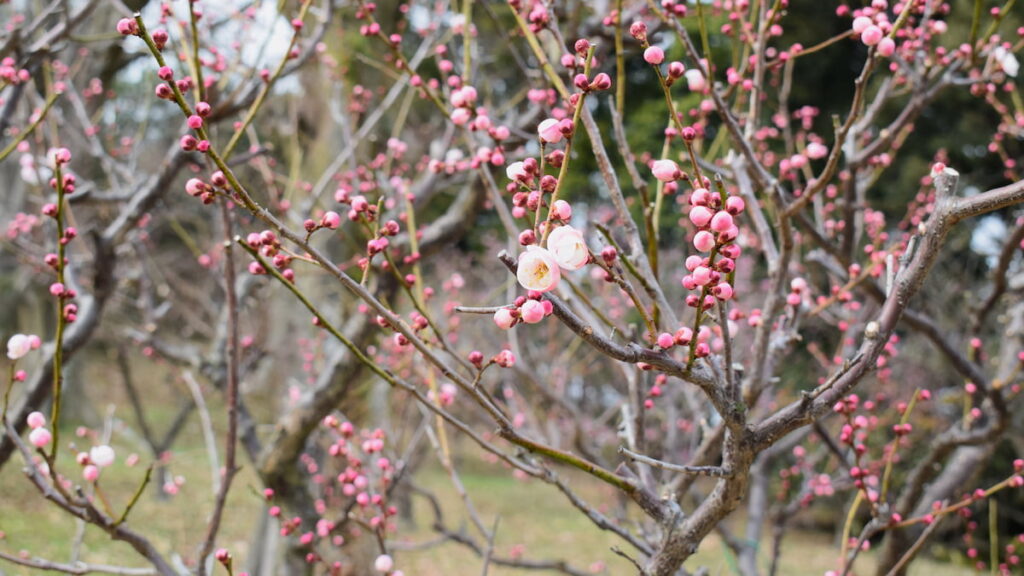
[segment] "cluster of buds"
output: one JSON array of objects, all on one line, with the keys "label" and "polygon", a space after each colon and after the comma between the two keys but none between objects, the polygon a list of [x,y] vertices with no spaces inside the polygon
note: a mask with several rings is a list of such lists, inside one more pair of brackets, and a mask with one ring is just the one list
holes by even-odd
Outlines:
[{"label": "cluster of buds", "polygon": [[542,144],[552,144],[560,142],[563,138],[571,138],[575,130],[575,126],[571,118],[564,118],[560,120],[555,118],[549,118],[542,121],[538,126],[538,135]]},{"label": "cluster of buds", "polygon": [[[655,342],[660,349],[667,350],[675,346],[681,346],[686,347],[694,345],[694,357],[701,358],[708,356],[712,350],[710,344],[713,334],[712,329],[703,324],[698,330],[696,334],[696,342],[694,342],[695,335],[693,329],[686,327],[681,327],[673,334],[666,332],[660,334],[656,337]],[[643,363],[637,365],[642,369],[650,369],[650,365]],[[652,393],[651,396],[656,396],[661,395]]]},{"label": "cluster of buds", "polygon": [[[386,435],[381,429],[363,430],[359,434],[350,422],[340,421],[331,414],[323,419],[323,426],[333,432],[333,440],[327,451],[333,459],[325,465],[338,464],[338,473],[320,475],[315,461],[310,460],[307,464],[307,469],[315,478],[333,477],[338,485],[326,487],[325,495],[340,498],[349,503],[354,502],[356,506],[353,512],[363,517],[367,525],[376,530],[394,529],[389,520],[397,515],[397,508],[387,503],[388,489],[398,468],[383,452],[386,446]],[[332,535],[333,526],[326,523],[318,523],[315,536],[321,538],[332,538],[335,545],[343,544],[340,535]],[[308,533],[310,543],[314,538],[314,533]]]},{"label": "cluster of buds", "polygon": [[349,205],[349,210],[346,217],[353,222],[357,222],[363,217],[368,222],[373,222],[376,218],[378,207],[374,204],[370,203],[364,195],[351,196],[347,189],[343,188],[339,188],[335,194],[335,199],[338,203]]},{"label": "cluster of buds", "polygon": [[216,197],[214,186],[198,178],[191,178],[186,183],[185,189],[188,194],[193,197],[199,198],[204,204],[208,205],[213,203]]},{"label": "cluster of buds", "polygon": [[896,46],[895,41],[886,35],[892,29],[892,25],[889,21],[886,9],[888,3],[884,0],[873,0],[872,5],[857,12],[852,24],[852,32],[858,36],[861,42],[868,47],[877,46],[876,50],[882,57],[889,57],[895,52]]},{"label": "cluster of buds", "polygon": [[92,447],[88,452],[81,452],[76,455],[76,462],[82,467],[82,476],[88,482],[94,482],[98,480],[102,468],[106,468],[113,464],[116,458],[115,450],[108,445],[100,445]]},{"label": "cluster of buds", "polygon": [[321,228],[325,228],[333,230],[339,228],[341,221],[341,217],[336,211],[327,211],[320,217],[319,222],[315,221],[312,219],[306,219],[304,222],[304,229],[310,234]]},{"label": "cluster of buds", "polygon": [[28,415],[27,419],[27,423],[31,430],[29,437],[30,443],[37,448],[42,448],[49,444],[52,440],[52,433],[46,427],[46,418],[41,412],[35,411]]},{"label": "cluster of buds", "polygon": [[[266,230],[260,233],[250,233],[246,238],[246,244],[260,253],[263,257],[271,259],[275,268],[279,270],[284,278],[289,281],[294,281],[294,270],[289,267],[292,257],[281,251],[281,242],[273,231]],[[254,261],[249,264],[249,273],[256,275],[260,275],[268,273],[259,261]]]},{"label": "cluster of buds", "polygon": [[384,252],[389,247],[390,243],[387,237],[396,235],[400,232],[400,227],[396,221],[391,220],[379,227],[375,237],[367,241],[367,257],[360,260],[359,264],[361,268],[365,268],[376,254]]},{"label": "cluster of buds", "polygon": [[532,324],[541,322],[544,318],[552,313],[553,307],[550,301],[544,300],[541,292],[531,290],[526,297],[522,296],[516,298],[513,306],[501,308],[494,313],[494,322],[500,329],[507,330],[521,322]]},{"label": "cluster of buds", "polygon": [[701,295],[691,294],[685,299],[689,307],[708,309],[715,305],[716,301],[726,301],[731,299],[734,293],[732,285],[726,279],[735,269],[735,262],[742,250],[735,242],[739,232],[733,218],[744,212],[745,204],[741,197],[712,193],[704,188],[697,188],[690,196],[689,220],[699,229],[693,239],[694,246],[700,253],[708,253],[708,256],[692,255],[686,259],[685,266],[689,273],[681,281],[686,290],[702,290]]},{"label": "cluster of buds", "polygon": [[31,75],[28,69],[18,69],[16,66],[16,59],[9,57],[5,57],[0,62],[0,79],[9,84],[19,84],[27,81],[31,79]]},{"label": "cluster of buds", "polygon": [[189,76],[175,80],[173,69],[168,66],[164,66],[158,69],[158,77],[164,81],[156,85],[154,91],[156,96],[161,99],[166,100],[174,100],[175,96],[174,90],[170,84],[172,82],[182,94],[189,93],[195,86],[195,81]]},{"label": "cluster of buds", "polygon": [[[394,330],[393,341],[398,348],[403,348],[410,345],[409,339],[395,328],[388,319],[378,314],[375,319],[376,324],[382,328],[387,329]],[[418,334],[429,327],[429,320],[418,312],[415,311],[410,314],[410,325],[414,333]],[[410,275],[404,279],[411,285],[416,281],[414,275]]]}]

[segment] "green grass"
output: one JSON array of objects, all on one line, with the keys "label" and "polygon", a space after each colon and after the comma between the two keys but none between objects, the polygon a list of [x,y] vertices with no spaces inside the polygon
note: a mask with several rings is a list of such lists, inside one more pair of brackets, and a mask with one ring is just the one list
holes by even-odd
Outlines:
[{"label": "green grass", "polygon": [[[631,554],[631,547],[609,532],[601,531],[574,508],[556,488],[535,480],[519,480],[497,465],[488,465],[466,454],[460,473],[464,486],[488,529],[498,522],[494,556],[509,557],[517,553],[530,560],[566,560],[583,571],[593,567],[603,574],[634,574],[629,563],[609,550],[616,545]],[[170,471],[187,479],[177,495],[160,500],[151,486],[129,517],[129,525],[151,539],[164,554],[194,558],[214,502],[207,456],[195,414],[173,452]],[[25,552],[55,561],[68,561],[77,524],[43,499],[23,476],[20,456],[0,470],[0,532],[4,533],[0,549],[8,553]],[[242,567],[262,510],[261,487],[244,457],[227,509],[218,545],[230,549]],[[449,544],[396,552],[397,563],[407,576],[456,576],[481,574],[481,559],[462,544]],[[794,531],[785,540],[779,574],[783,576],[819,576],[835,568],[837,554],[831,534]],[[104,472],[100,485],[115,515],[120,514],[145,474],[146,454],[127,434],[114,434],[118,461]],[[447,529],[468,533],[479,543],[485,542],[470,522],[464,504],[442,468],[430,465],[416,476],[417,483],[435,493],[443,505]],[[146,563],[124,543],[113,542],[99,529],[88,527],[81,544],[80,559],[90,562],[142,567]],[[599,510],[613,516],[618,507],[618,497],[611,488],[584,476],[559,471],[579,494]],[[406,544],[420,544],[437,539],[431,528],[433,516],[425,499],[413,496],[413,524],[402,523],[394,539]],[[711,575],[735,575],[734,560],[716,536],[708,537],[688,566],[707,565]],[[154,386],[152,390],[154,428],[171,419],[180,389]],[[968,573],[964,568],[923,559],[915,563],[910,576],[951,576]],[[217,394],[208,396],[216,430],[223,431]],[[13,576],[35,574],[32,570],[0,562],[0,572]],[[868,551],[858,562],[858,574],[873,574],[873,554]],[[61,457],[61,469],[77,479],[78,467],[68,453]],[[127,468],[123,459],[133,451],[143,456],[139,465]],[[492,566],[490,576],[532,573]],[[74,430],[63,430],[62,439],[71,439]],[[118,398],[103,398],[123,407]],[[118,412],[118,416],[133,422],[127,413]],[[81,445],[91,445],[88,440],[74,439]],[[740,523],[735,521],[734,531],[740,533]]]}]

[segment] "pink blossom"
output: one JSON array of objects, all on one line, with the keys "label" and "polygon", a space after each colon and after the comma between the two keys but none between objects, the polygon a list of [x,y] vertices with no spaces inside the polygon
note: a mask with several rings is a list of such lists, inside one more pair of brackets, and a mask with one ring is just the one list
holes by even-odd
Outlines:
[{"label": "pink blossom", "polygon": [[657,345],[663,349],[667,349],[673,346],[675,342],[673,335],[668,333],[660,333],[657,338]]},{"label": "pink blossom", "polygon": [[548,118],[540,123],[538,127],[538,133],[542,142],[547,143],[557,143],[563,138],[563,134],[560,128],[560,121],[553,118]]},{"label": "pink blossom", "polygon": [[560,280],[560,272],[558,263],[552,253],[543,248],[535,246],[529,246],[526,251],[519,257],[517,273],[517,279],[524,288],[541,292],[546,292],[554,288]]},{"label": "pink blossom", "polygon": [[676,180],[682,175],[676,162],[669,159],[663,159],[653,162],[651,166],[652,172],[657,180],[664,182],[670,182]]},{"label": "pink blossom", "polygon": [[582,233],[571,226],[565,225],[552,231],[548,239],[548,248],[558,265],[568,270],[578,270],[587,264],[589,257],[589,252],[584,239]]}]

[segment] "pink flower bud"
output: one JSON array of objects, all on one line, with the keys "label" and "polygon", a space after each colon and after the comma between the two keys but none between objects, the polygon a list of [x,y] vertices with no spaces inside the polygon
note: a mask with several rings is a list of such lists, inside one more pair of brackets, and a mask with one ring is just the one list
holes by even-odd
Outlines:
[{"label": "pink flower bud", "polygon": [[534,300],[527,300],[520,308],[520,314],[524,322],[531,324],[539,323],[544,317],[544,307],[541,302]]},{"label": "pink flower bud", "polygon": [[723,282],[716,285],[712,290],[713,295],[720,300],[725,301],[731,299],[733,295],[733,289],[730,284]]},{"label": "pink flower bud", "polygon": [[559,120],[552,118],[548,118],[540,123],[538,126],[538,134],[542,142],[547,143],[557,143],[563,138],[563,134],[559,126]]},{"label": "pink flower bud", "polygon": [[693,243],[696,249],[701,252],[708,252],[715,246],[715,238],[709,231],[699,231],[694,237]]},{"label": "pink flower bud", "polygon": [[510,310],[506,308],[501,308],[494,313],[494,323],[502,330],[508,330],[515,324],[515,318]]},{"label": "pink flower bud", "polygon": [[732,217],[727,211],[718,211],[713,217],[711,221],[711,229],[720,233],[727,231],[734,226]]},{"label": "pink flower bud", "polygon": [[553,230],[548,237],[548,249],[559,266],[568,270],[578,270],[587,264],[589,260],[589,252],[584,239],[582,233],[571,226],[565,225]]},{"label": "pink flower bud", "polygon": [[706,86],[706,81],[700,70],[696,69],[688,69],[684,74],[690,91],[695,92],[702,92]]},{"label": "pink flower bud", "polygon": [[725,208],[728,213],[734,216],[743,212],[745,208],[745,202],[740,196],[731,196],[726,199]]},{"label": "pink flower bud", "polygon": [[570,204],[564,200],[556,200],[552,210],[554,214],[554,217],[564,221],[570,220],[572,215],[572,209]]},{"label": "pink flower bud", "polygon": [[652,172],[656,179],[663,182],[670,182],[678,179],[682,175],[676,162],[669,159],[664,159],[653,162],[651,166]]},{"label": "pink flower bud", "polygon": [[52,439],[52,435],[50,431],[43,427],[33,429],[29,436],[29,440],[32,445],[38,448],[42,448],[50,443]]},{"label": "pink flower bud", "polygon": [[46,423],[46,418],[41,412],[35,411],[28,415],[27,419],[27,423],[30,428],[35,429],[43,427]]},{"label": "pink flower bud", "polygon": [[895,42],[892,38],[886,37],[879,41],[877,50],[880,55],[884,57],[890,57],[895,52],[896,46]]},{"label": "pink flower bud", "polygon": [[339,227],[341,219],[339,213],[332,211],[327,211],[323,216],[321,220],[321,224],[325,227],[332,229],[336,229]]},{"label": "pink flower bud", "polygon": [[704,228],[711,222],[714,215],[710,209],[704,206],[698,205],[690,209],[689,218],[698,228]]},{"label": "pink flower bud", "polygon": [[703,286],[707,284],[711,281],[711,269],[704,266],[698,266],[691,275],[695,284],[698,286]]},{"label": "pink flower bud", "polygon": [[138,26],[135,20],[128,18],[122,18],[117,22],[116,29],[122,35],[134,35],[138,34]]},{"label": "pink flower bud", "polygon": [[646,62],[652,65],[660,65],[664,60],[665,56],[664,52],[660,47],[654,46],[649,46],[644,52],[643,57]]},{"label": "pink flower bud", "polygon": [[861,41],[868,46],[873,46],[879,43],[882,39],[884,35],[882,31],[879,27],[872,25],[863,30],[861,34]]},{"label": "pink flower bud", "polygon": [[592,90],[596,90],[601,91],[611,89],[612,83],[610,76],[606,73],[601,72],[595,76],[589,87]]},{"label": "pink flower bud", "polygon": [[84,479],[88,482],[94,482],[98,479],[100,471],[98,467],[90,464],[84,467],[82,474]]},{"label": "pink flower bud", "polygon": [[668,333],[660,333],[657,338],[657,345],[663,349],[667,349],[673,346],[675,342],[673,335]]},{"label": "pink flower bud", "polygon": [[673,79],[677,79],[682,77],[685,73],[686,69],[683,63],[678,61],[674,61],[669,64],[668,69],[669,76]]}]

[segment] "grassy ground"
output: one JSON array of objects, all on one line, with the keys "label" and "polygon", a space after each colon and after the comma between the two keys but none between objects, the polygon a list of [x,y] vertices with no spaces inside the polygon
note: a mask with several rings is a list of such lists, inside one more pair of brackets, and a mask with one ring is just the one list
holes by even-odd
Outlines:
[{"label": "grassy ground", "polygon": [[[517,480],[497,467],[472,460],[460,468],[461,480],[488,528],[498,522],[495,557],[521,555],[530,560],[567,560],[576,568],[614,575],[633,574],[630,564],[609,550],[614,545],[630,550],[620,539],[588,522],[555,488],[533,480]],[[193,558],[213,505],[212,480],[198,420],[194,413],[169,462],[171,473],[187,479],[176,496],[160,499],[152,486],[130,514],[129,525],[148,536],[165,554]],[[56,561],[68,561],[78,527],[53,506],[44,501],[24,477],[18,457],[0,471],[0,550],[10,554],[27,553]],[[249,554],[249,545],[262,513],[261,488],[246,459],[230,497],[218,546],[229,548],[241,563]],[[104,472],[100,486],[115,515],[119,515],[143,479],[148,454],[131,433],[114,434],[118,461]],[[396,552],[399,567],[409,576],[457,576],[481,574],[481,559],[462,545],[450,544]],[[794,532],[785,540],[780,576],[819,576],[835,568],[836,551],[830,534]],[[483,541],[468,522],[463,503],[443,469],[429,467],[417,476],[417,482],[437,495],[445,511],[445,526]],[[88,562],[140,566],[145,565],[127,545],[112,541],[96,528],[88,528],[80,542],[79,557]],[[172,419],[184,391],[154,380],[147,390],[152,426],[158,430]],[[396,539],[413,546],[437,538],[430,527],[434,518],[425,499],[414,496],[414,524],[402,524]],[[691,566],[706,565],[712,576],[734,574],[734,559],[714,536],[703,544]],[[611,489],[584,477],[565,475],[574,489],[601,511],[613,510],[616,496]],[[967,573],[960,567],[924,560],[915,563],[910,576],[952,576]],[[0,562],[0,575],[27,575],[39,572]],[[224,431],[216,394],[209,394],[216,431]],[[858,562],[859,574],[872,574],[873,558],[870,551]],[[139,452],[142,463],[132,468],[124,465],[126,455]],[[491,576],[526,573],[518,570],[491,567]],[[113,389],[103,400],[117,406],[126,405]],[[62,458],[64,471],[78,474],[71,457]],[[119,409],[117,415],[134,425],[133,417]],[[62,440],[74,435],[73,429],[62,432]],[[84,446],[92,445],[88,440],[78,440]]]},{"label": "grassy ground", "polygon": [[[484,522],[490,525],[499,520],[494,556],[509,557],[518,553],[532,560],[567,559],[577,568],[608,574],[631,574],[629,563],[611,552],[610,547],[625,545],[610,533],[602,532],[577,513],[555,489],[545,485],[476,469],[462,475],[462,480]],[[177,496],[161,501],[151,493],[142,498],[132,516],[132,524],[168,549],[190,557],[202,538],[201,529],[212,502],[205,450],[198,444],[175,453],[175,471],[188,477]],[[0,529],[7,534],[0,548],[12,554],[23,550],[54,560],[67,560],[76,529],[53,507],[42,501],[14,465],[0,471]],[[396,552],[399,564],[409,576],[444,576],[480,574],[481,560],[464,546],[449,545]],[[230,548],[238,558],[246,558],[249,540],[261,510],[253,475],[243,470],[230,502],[220,545]],[[829,534],[793,533],[784,548],[780,573],[787,576],[820,575],[835,567],[836,553]],[[436,468],[420,475],[420,483],[438,495],[446,510],[445,524],[452,530],[463,530],[481,540],[468,523],[463,504],[443,471]],[[141,565],[131,549],[111,541],[98,531],[90,528],[82,541],[81,558],[88,561]],[[107,471],[101,486],[112,507],[118,511],[129,499],[144,471],[141,466],[131,469],[119,463]],[[734,560],[715,537],[704,542],[693,564],[708,566],[712,575],[734,574]],[[433,518],[425,499],[414,499],[415,525],[403,525],[397,538],[407,544],[427,542],[435,536],[429,527]],[[963,569],[924,560],[916,563],[911,575],[948,576],[966,573]],[[611,492],[588,483],[577,487],[591,502],[610,504]],[[871,573],[873,556],[868,552],[860,562],[861,574]],[[32,574],[33,570],[0,565],[10,575]],[[524,573],[517,570],[494,567],[489,573],[496,576]]]}]

